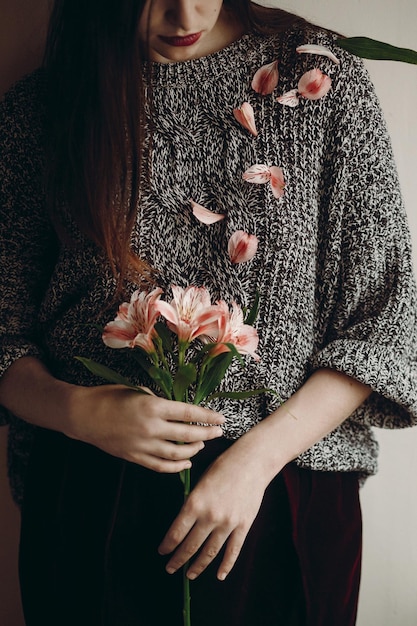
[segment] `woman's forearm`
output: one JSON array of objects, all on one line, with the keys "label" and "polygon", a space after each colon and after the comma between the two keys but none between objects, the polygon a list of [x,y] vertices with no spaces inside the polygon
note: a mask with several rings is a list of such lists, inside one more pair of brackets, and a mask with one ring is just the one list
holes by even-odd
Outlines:
[{"label": "woman's forearm", "polygon": [[342,373],[328,369],[322,369],[315,372],[294,395],[274,412],[241,438],[239,445],[253,451],[259,450],[267,484],[288,463],[336,428],[361,405],[371,392],[369,387]]},{"label": "woman's forearm", "polygon": [[34,425],[55,430],[72,435],[72,430],[74,426],[71,422],[69,406],[74,385],[59,380],[53,377],[41,361],[33,357],[23,357],[13,363],[0,380],[0,404],[6,408],[15,415]]}]

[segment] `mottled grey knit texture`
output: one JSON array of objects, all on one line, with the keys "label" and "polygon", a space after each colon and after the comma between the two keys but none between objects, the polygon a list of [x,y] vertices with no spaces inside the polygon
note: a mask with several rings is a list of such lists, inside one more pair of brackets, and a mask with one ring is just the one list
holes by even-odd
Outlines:
[{"label": "mottled grey knit texture", "polygon": [[[244,370],[237,362],[227,374],[223,387],[232,390],[271,386],[285,399],[292,395],[315,369],[325,367],[337,369],[371,386],[374,392],[366,403],[340,427],[298,458],[299,465],[318,470],[376,472],[377,445],[370,426],[393,428],[412,425],[417,419],[417,372],[416,301],[409,236],[389,140],[375,93],[361,62],[336,47],[330,35],[313,31],[266,37],[248,35],[212,56],[188,62],[156,66],[152,77],[155,111],[151,183],[143,192],[133,246],[160,272],[161,286],[169,292],[169,284],[205,285],[214,297],[249,305],[259,290],[262,302],[258,322],[260,363],[248,359]],[[114,284],[100,254],[80,236],[78,248],[59,248],[45,212],[42,185],[42,74],[38,72],[17,84],[2,103],[0,113],[1,305],[1,372],[22,355],[39,355],[59,379],[90,385],[98,382],[73,359],[77,355],[89,356],[140,382],[142,377],[123,355],[104,346],[90,322],[102,323],[113,318],[114,308],[104,316],[100,312],[113,293]],[[239,436],[277,407],[277,399],[269,395],[243,401],[222,400],[212,404],[226,415],[225,435],[231,439]],[[332,90],[319,101],[302,100],[296,109],[277,104],[276,96],[295,87],[303,72],[318,66],[332,78]],[[10,476],[17,500],[22,496],[22,479],[32,431],[21,421],[6,415],[10,422]],[[243,182],[242,173],[253,163],[282,166],[286,182],[284,198],[274,199],[269,186]],[[259,237],[258,254],[248,262],[232,266],[227,253],[228,238],[235,230],[244,230]],[[279,59],[280,79],[275,94],[261,97],[250,88],[253,74],[261,65]],[[259,135],[253,138],[235,119],[231,111],[247,100],[254,106]],[[327,58],[295,54],[296,45],[309,42],[328,44],[342,61],[339,67]],[[228,214],[225,220],[209,226],[199,223],[192,214],[189,198],[215,211]]]}]

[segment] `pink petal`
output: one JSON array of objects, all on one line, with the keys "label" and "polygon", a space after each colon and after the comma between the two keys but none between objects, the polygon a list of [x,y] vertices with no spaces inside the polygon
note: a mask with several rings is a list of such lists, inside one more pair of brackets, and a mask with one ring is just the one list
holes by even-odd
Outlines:
[{"label": "pink petal", "polygon": [[244,102],[240,108],[233,109],[233,113],[237,121],[253,135],[256,136],[258,135],[258,130],[257,132],[253,108],[249,102]]},{"label": "pink petal", "polygon": [[230,238],[228,244],[228,251],[231,262],[235,264],[248,261],[253,258],[256,253],[259,239],[254,235],[250,235],[242,230],[238,230]]},{"label": "pink petal", "polygon": [[317,68],[305,73],[301,78],[298,84],[298,88],[299,94],[305,98],[312,100],[316,100],[319,99],[327,94],[331,87],[331,81],[330,77],[323,73]]},{"label": "pink petal", "polygon": [[255,353],[259,343],[259,337],[255,327],[244,324],[239,333],[238,340],[236,346],[237,349],[240,354],[248,354],[252,356],[256,362],[260,360],[259,355]]},{"label": "pink petal", "polygon": [[159,313],[169,322],[175,325],[177,325],[179,321],[179,318],[177,310],[173,305],[163,300],[159,300],[156,304]]},{"label": "pink petal", "polygon": [[103,330],[102,339],[105,344],[110,348],[119,349],[130,347],[133,347],[134,340],[136,335],[133,325],[125,321],[119,320],[115,320],[108,323]]},{"label": "pink petal", "polygon": [[272,93],[276,87],[278,83],[279,78],[278,65],[278,61],[274,61],[270,63],[265,65],[258,69],[253,78],[251,85],[253,90],[258,93],[262,95],[266,95]]},{"label": "pink petal", "polygon": [[296,48],[297,53],[301,53],[314,54],[324,56],[330,58],[335,64],[339,65],[340,63],[339,59],[327,48],[325,46],[313,44],[305,44]]},{"label": "pink petal", "polygon": [[299,102],[298,91],[296,88],[285,93],[281,96],[276,99],[278,103],[279,103],[286,106],[293,107],[298,106]]},{"label": "pink petal", "polygon": [[270,169],[267,165],[263,164],[254,164],[245,171],[242,176],[243,180],[247,182],[258,184],[265,184],[270,180],[271,176]]},{"label": "pink petal", "polygon": [[224,301],[219,301],[218,306],[222,313],[219,319],[219,332],[216,344],[210,352],[210,355],[214,356],[229,351],[227,343],[232,343],[240,354],[250,354],[255,360],[259,360],[259,356],[255,352],[258,346],[259,340],[258,333],[254,327],[244,324],[243,312],[240,306],[234,300],[232,303],[232,312]]},{"label": "pink petal", "polygon": [[284,195],[285,182],[282,168],[276,166],[272,166],[268,169],[270,169],[271,176],[270,181],[272,190],[274,197],[278,199]]},{"label": "pink petal", "polygon": [[190,203],[191,203],[194,216],[201,222],[207,225],[223,220],[225,218],[225,214],[221,214],[213,212],[201,205],[190,199]]}]

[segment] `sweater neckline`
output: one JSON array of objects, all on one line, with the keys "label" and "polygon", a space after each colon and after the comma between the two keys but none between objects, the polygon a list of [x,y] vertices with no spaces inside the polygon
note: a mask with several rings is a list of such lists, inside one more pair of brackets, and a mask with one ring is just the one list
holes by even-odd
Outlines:
[{"label": "sweater neckline", "polygon": [[154,87],[180,87],[195,81],[213,81],[226,74],[232,73],[239,68],[248,64],[252,55],[258,56],[260,48],[263,48],[269,38],[256,34],[250,33],[244,35],[225,47],[209,55],[185,61],[166,63],[153,62],[150,66],[151,82]]}]

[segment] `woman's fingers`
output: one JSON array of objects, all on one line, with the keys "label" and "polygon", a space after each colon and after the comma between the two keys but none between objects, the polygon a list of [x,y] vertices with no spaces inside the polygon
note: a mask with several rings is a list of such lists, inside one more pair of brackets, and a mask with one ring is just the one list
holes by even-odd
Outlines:
[{"label": "woman's fingers", "polygon": [[[225,552],[217,574],[219,580],[224,580],[233,568],[239,555],[246,537],[248,529],[244,530],[240,528],[236,528],[232,531],[228,528],[217,528],[210,530],[206,527],[200,527],[197,525],[192,529],[183,542],[166,565],[166,569],[168,573],[173,573],[182,567],[198,553],[197,557],[191,564],[187,572],[187,576],[191,581],[198,577],[210,564],[218,555],[225,545]],[[171,551],[165,548],[163,542],[159,549],[159,553],[164,554]]]},{"label": "woman's fingers", "polygon": [[[78,388],[74,394],[73,409],[76,416],[77,431],[70,433],[73,437],[94,445],[108,453],[156,471],[170,473],[182,471],[191,465],[189,461],[203,446],[203,442],[222,436],[222,430],[220,426],[224,421],[223,415],[204,408],[151,395],[139,394],[125,387],[117,385],[105,385],[100,387]],[[87,417],[80,420],[79,415]]]},{"label": "woman's fingers", "polygon": [[174,474],[190,468],[192,465],[191,461],[187,459],[179,461],[170,461],[148,454],[142,454],[131,461],[158,473]]},{"label": "woman's fingers", "polygon": [[216,530],[206,540],[198,556],[192,563],[187,572],[187,577],[191,580],[193,580],[203,572],[217,556],[222,549],[227,540],[227,546],[231,538],[227,533]]},{"label": "woman's fingers", "polygon": [[171,420],[175,422],[180,422],[198,424],[220,425],[224,423],[225,420],[222,414],[216,412],[197,405],[189,404],[181,402],[176,402],[160,399],[161,405],[164,404],[164,415],[167,420]]},{"label": "woman's fingers", "polygon": [[231,534],[227,543],[225,553],[217,573],[218,580],[224,580],[234,566],[243,546],[248,530],[244,530],[240,528],[233,530],[235,531]]}]

